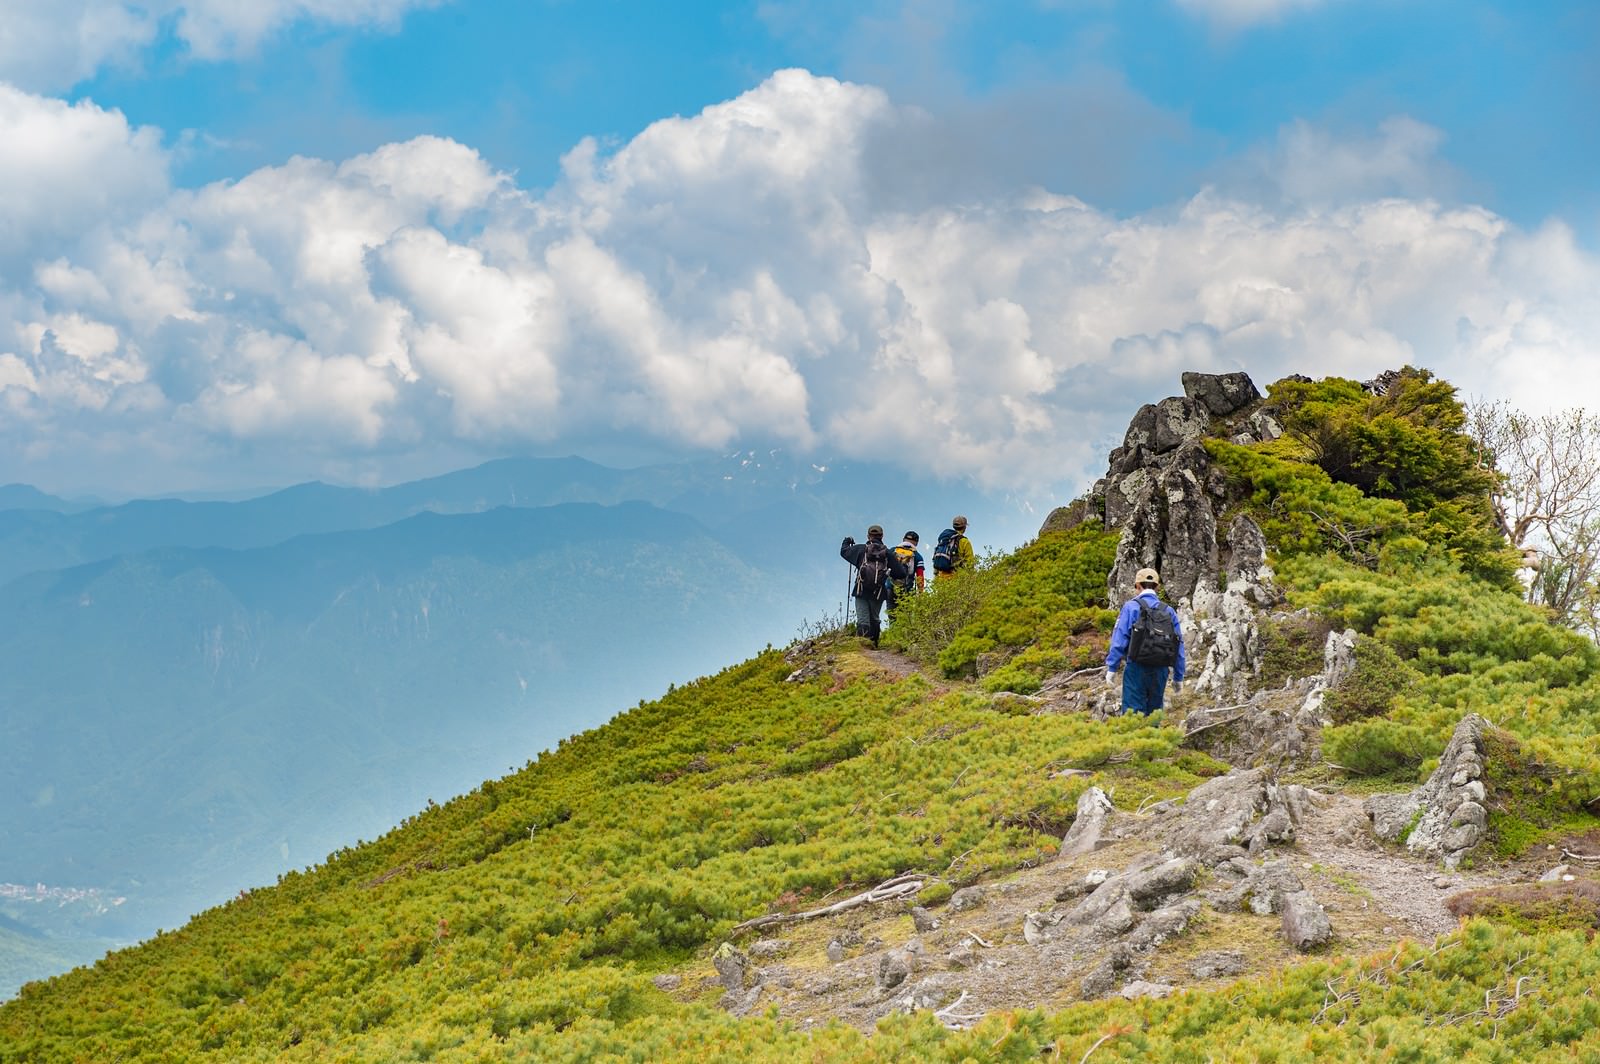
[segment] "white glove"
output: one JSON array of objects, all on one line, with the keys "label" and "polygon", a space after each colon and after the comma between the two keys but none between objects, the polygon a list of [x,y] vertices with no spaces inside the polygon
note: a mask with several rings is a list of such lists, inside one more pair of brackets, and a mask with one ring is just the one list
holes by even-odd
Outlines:
[{"label": "white glove", "polygon": [[1108,686],[1113,686],[1118,682],[1117,674],[1114,670],[1108,669],[1105,674],[1105,681]]}]

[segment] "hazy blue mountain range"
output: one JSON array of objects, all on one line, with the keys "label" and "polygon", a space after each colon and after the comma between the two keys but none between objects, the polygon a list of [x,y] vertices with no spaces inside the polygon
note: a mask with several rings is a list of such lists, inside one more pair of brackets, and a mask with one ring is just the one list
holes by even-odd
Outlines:
[{"label": "hazy blue mountain range", "polygon": [[380,833],[428,801],[465,791],[650,694],[793,635],[802,620],[839,607],[847,570],[836,554],[839,535],[860,532],[868,521],[922,523],[929,543],[954,509],[967,510],[989,542],[1016,542],[1037,523],[1025,509],[865,466],[830,468],[746,454],[708,462],[617,471],[578,459],[511,459],[380,491],[307,484],[243,502],[140,501],[76,513],[35,509],[0,511],[0,567],[15,575],[0,590],[0,883],[89,888],[123,903],[42,906],[0,896],[0,913],[35,934],[26,950],[15,935],[0,941],[0,960],[37,977],[60,969],[34,962],[103,944],[60,945],[62,936],[133,941],[283,871],[320,861],[333,849]]},{"label": "hazy blue mountain range", "polygon": [[25,509],[63,513],[72,513],[92,508],[95,504],[91,502],[74,502],[45,493],[30,485],[13,483],[0,486],[0,510]]},{"label": "hazy blue mountain range", "polygon": [[433,796],[451,795],[610,715],[643,683],[660,685],[714,668],[722,645],[774,632],[762,573],[685,516],[634,502],[613,508],[585,504],[456,515],[424,514],[376,529],[307,536],[252,551],[168,548],[20,578],[0,596],[0,703],[7,707],[0,771],[0,803],[21,813],[0,822],[0,881],[89,884],[120,889],[132,898],[103,927],[112,935],[148,932],[140,920],[177,923],[200,897],[212,898],[267,879],[284,867],[312,863],[355,834],[374,835]]},{"label": "hazy blue mountain range", "polygon": [[[725,458],[627,470],[612,469],[578,458],[507,458],[437,477],[375,490],[306,483],[242,502],[144,500],[74,512],[68,509],[0,502],[0,585],[27,572],[64,567],[164,546],[249,548],[270,545],[301,534],[379,527],[421,512],[469,513],[501,506],[534,507],[569,502],[617,503],[637,500],[693,516],[724,543],[741,546],[751,537],[775,538],[794,553],[787,564],[812,562],[814,545],[873,519],[895,526],[891,535],[917,525],[930,542],[957,508],[974,511],[977,542],[1009,543],[1038,524],[1035,515],[1017,504],[931,481],[916,481],[888,466],[858,463],[821,466],[782,455],[742,452]],[[15,485],[19,498],[34,490]]]}]

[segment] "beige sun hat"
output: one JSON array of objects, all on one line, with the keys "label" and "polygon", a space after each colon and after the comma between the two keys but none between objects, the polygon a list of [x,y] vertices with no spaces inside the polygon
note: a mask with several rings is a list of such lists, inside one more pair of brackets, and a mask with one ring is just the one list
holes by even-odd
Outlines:
[{"label": "beige sun hat", "polygon": [[1136,586],[1150,583],[1159,585],[1160,581],[1157,572],[1151,568],[1143,568],[1137,571],[1134,582]]}]

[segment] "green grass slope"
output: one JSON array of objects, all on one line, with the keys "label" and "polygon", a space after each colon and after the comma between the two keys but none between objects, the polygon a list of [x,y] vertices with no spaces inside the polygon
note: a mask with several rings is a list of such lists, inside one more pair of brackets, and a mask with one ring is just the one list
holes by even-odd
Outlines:
[{"label": "green grass slope", "polygon": [[[1049,858],[1083,787],[1114,788],[1119,806],[1183,792],[1222,766],[1178,746],[1177,730],[1065,715],[1027,715],[983,686],[1026,688],[1048,670],[1073,666],[1104,623],[1103,581],[1114,537],[1086,527],[1048,535],[902,614],[897,641],[936,668],[938,678],[887,675],[849,641],[813,648],[820,674],[791,684],[792,664],[773,651],[648,703],[468,795],[425,810],[392,833],[200,916],[180,930],[25,991],[0,1010],[0,1061],[556,1061],[1517,1060],[1600,1058],[1600,958],[1587,929],[1557,920],[1477,919],[1436,944],[1400,943],[1376,957],[1323,957],[1270,977],[1151,1003],[1104,1002],[992,1016],[970,1031],[950,1032],[927,1013],[891,1020],[871,1037],[843,1026],[805,1032],[769,1016],[735,1021],[709,1003],[681,1002],[655,989],[649,976],[702,958],[738,921],[916,870],[935,878],[925,902],[971,879]],[[1508,850],[1583,816],[1593,751],[1583,740],[1596,655],[1518,600],[1475,500],[1483,485],[1450,480],[1460,453],[1453,394],[1429,387],[1422,403],[1403,386],[1387,408],[1340,385],[1310,396],[1295,387],[1270,396],[1295,432],[1272,446],[1216,450],[1232,479],[1236,507],[1263,520],[1294,603],[1360,628],[1368,672],[1348,691],[1329,745],[1369,751],[1370,764],[1344,766],[1408,781],[1427,770],[1460,710],[1479,707],[1500,725],[1522,781],[1498,793],[1494,819]],[[1337,437],[1375,425],[1435,468],[1424,493],[1408,460]],[[1008,661],[978,684],[964,680],[980,652]],[[1379,531],[1353,544],[1328,522],[1373,527]],[[1058,777],[1063,765],[1091,769],[1090,776]]]}]

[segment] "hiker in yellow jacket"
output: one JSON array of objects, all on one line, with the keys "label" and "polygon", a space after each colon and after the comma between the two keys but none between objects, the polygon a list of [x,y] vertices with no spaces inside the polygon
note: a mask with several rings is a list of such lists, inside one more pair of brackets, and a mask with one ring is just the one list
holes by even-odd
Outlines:
[{"label": "hiker in yellow jacket", "polygon": [[933,564],[936,582],[972,567],[975,562],[974,550],[966,534],[968,522],[964,515],[956,515],[951,522],[952,526],[941,533],[933,555]]}]

